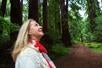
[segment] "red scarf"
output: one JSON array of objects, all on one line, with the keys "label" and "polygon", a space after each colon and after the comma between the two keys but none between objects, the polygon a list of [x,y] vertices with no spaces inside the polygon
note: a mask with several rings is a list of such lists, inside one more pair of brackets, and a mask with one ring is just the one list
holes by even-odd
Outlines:
[{"label": "red scarf", "polygon": [[[34,47],[38,47],[39,50],[42,54],[42,52],[47,53],[48,53],[46,49],[43,44],[42,44],[38,41],[36,41],[36,45],[35,43]],[[49,68],[52,68],[52,66],[46,58],[45,59],[47,62],[49,66]],[[31,43],[33,42],[31,41],[30,41]]]},{"label": "red scarf", "polygon": [[36,41],[36,43],[35,47],[38,47],[40,52],[48,53],[46,49],[43,45],[44,44],[42,44],[38,41]]},{"label": "red scarf", "polygon": [[[48,53],[45,47],[38,41],[37,40],[35,47],[38,47],[40,52],[43,53],[41,52]],[[46,58],[45,58],[49,66],[49,68],[52,68],[52,66]]]}]

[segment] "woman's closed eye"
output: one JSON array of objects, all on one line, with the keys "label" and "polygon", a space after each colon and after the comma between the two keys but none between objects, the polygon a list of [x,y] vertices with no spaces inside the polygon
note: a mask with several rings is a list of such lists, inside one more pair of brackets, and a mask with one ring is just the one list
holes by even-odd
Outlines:
[{"label": "woman's closed eye", "polygon": [[35,26],[40,26],[40,25],[36,23]]}]

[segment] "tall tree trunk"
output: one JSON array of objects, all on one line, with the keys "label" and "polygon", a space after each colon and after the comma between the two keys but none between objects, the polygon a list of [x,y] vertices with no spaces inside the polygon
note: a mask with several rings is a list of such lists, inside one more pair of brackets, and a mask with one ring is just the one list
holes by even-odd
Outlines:
[{"label": "tall tree trunk", "polygon": [[0,12],[1,16],[5,17],[4,16],[6,11],[6,6],[7,0],[2,0],[2,3],[0,8]]},{"label": "tall tree trunk", "polygon": [[[11,4],[10,18],[11,22],[14,23],[18,24],[20,26],[22,23],[22,10],[23,0],[10,0]],[[14,31],[10,33],[10,45],[13,45],[17,37],[18,31]]]},{"label": "tall tree trunk", "polygon": [[97,18],[97,14],[99,14],[99,10],[97,10],[99,7],[100,6],[96,4],[98,4],[98,1],[94,0],[87,0],[88,10],[88,17],[89,19],[91,32],[94,32],[96,26],[95,21],[96,16]]},{"label": "tall tree trunk", "polygon": [[23,0],[10,0],[11,4],[10,19],[12,23],[15,23],[21,25],[22,23],[22,8]]},{"label": "tall tree trunk", "polygon": [[37,21],[38,23],[38,0],[29,0],[29,11],[28,18],[31,18]]},{"label": "tall tree trunk", "polygon": [[52,43],[52,40],[47,32],[48,32],[48,5],[47,4],[48,0],[43,0],[43,30],[45,34],[42,39],[43,43],[44,45],[45,43],[45,47],[50,51],[50,48],[53,47],[48,45]]},{"label": "tall tree trunk", "polygon": [[58,36],[56,36],[59,40],[62,32],[60,31],[62,31],[61,28],[60,13],[60,5],[59,0],[55,0],[55,4],[54,7],[55,5],[54,9],[55,7],[54,11],[55,10],[54,14],[55,20],[54,18],[55,23],[55,27],[56,35]]},{"label": "tall tree trunk", "polygon": [[47,17],[48,13],[47,4],[47,0],[43,0],[43,26],[44,32],[47,32],[48,30],[48,15]]},{"label": "tall tree trunk", "polygon": [[62,27],[61,25],[62,29],[62,41],[65,45],[66,46],[71,46],[71,39],[69,31],[68,20],[68,1],[66,0],[66,6],[65,4],[65,0],[60,0],[60,4],[61,12],[61,23]]}]

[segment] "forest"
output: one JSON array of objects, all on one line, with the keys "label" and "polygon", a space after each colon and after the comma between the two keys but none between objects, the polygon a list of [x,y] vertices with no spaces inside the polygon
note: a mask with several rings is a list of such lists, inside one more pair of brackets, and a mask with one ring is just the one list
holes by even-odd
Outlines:
[{"label": "forest", "polygon": [[[51,58],[54,61],[62,57],[67,55],[70,51],[70,48],[74,46],[72,45],[79,45],[84,46],[96,53],[102,53],[102,13],[102,0],[0,0],[0,68],[13,68],[14,63],[13,63],[11,55],[12,49],[18,34],[19,29],[24,22],[28,19],[31,19],[29,18],[36,20],[42,27],[43,25],[43,30],[45,34],[43,38],[41,40],[42,42],[48,50],[49,51],[49,55]],[[64,68],[63,66],[62,68]]]}]

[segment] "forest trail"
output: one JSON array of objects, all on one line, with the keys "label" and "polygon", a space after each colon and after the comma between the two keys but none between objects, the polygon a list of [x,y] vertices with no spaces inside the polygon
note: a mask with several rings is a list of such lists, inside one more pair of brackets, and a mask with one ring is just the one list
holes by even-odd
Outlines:
[{"label": "forest trail", "polygon": [[68,55],[65,56],[60,58],[55,61],[55,66],[56,64],[57,68],[102,68],[102,54],[93,52],[88,48],[84,46],[78,45],[74,45],[76,46],[72,46],[70,51]]}]

